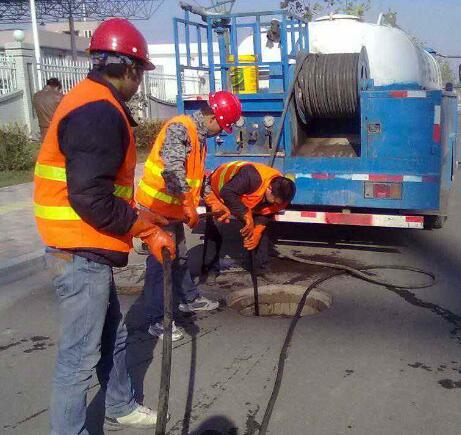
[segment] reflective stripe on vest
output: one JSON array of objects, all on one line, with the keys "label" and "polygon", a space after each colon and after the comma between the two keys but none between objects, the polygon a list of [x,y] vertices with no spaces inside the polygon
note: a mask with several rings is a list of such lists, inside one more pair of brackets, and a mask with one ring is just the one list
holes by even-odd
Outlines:
[{"label": "reflective stripe on vest", "polygon": [[241,162],[235,161],[227,164],[220,175],[218,186],[220,192],[225,183],[225,178],[228,171],[233,167],[234,167],[234,169],[230,175],[231,180],[241,166],[248,164],[248,162]]},{"label": "reflective stripe on vest", "polygon": [[182,205],[182,195],[178,192],[168,190],[168,184],[163,175],[165,168],[165,163],[162,157],[162,150],[166,140],[168,130],[172,124],[181,124],[186,128],[191,147],[184,164],[186,182],[188,186],[194,205],[198,206],[200,196],[200,192],[205,172],[204,168],[205,164],[206,148],[205,144],[201,144],[196,123],[192,118],[186,115],[180,115],[174,117],[164,124],[161,130],[154,141],[151,151],[145,163],[143,175],[136,190],[135,199],[139,204],[163,216],[173,219],[184,220],[184,211]]},{"label": "reflective stripe on vest", "polygon": [[142,180],[140,180],[138,187],[140,189],[149,196],[156,199],[166,203],[168,204],[181,205],[181,201],[177,198],[153,188],[148,185]]},{"label": "reflective stripe on vest", "polygon": [[[60,181],[66,183],[67,181],[65,168],[37,163],[35,167],[35,175],[41,178],[54,181]],[[133,197],[133,186],[125,186],[114,184],[114,195],[121,198],[129,200]]]},{"label": "reflective stripe on vest", "polygon": [[[129,141],[125,156],[118,169],[111,184],[113,195],[126,202],[128,207],[132,207],[133,193],[133,187],[136,163],[136,148],[132,126],[127,112],[108,87],[89,79],[85,79],[73,87],[64,97],[56,109],[47,134],[44,139],[39,152],[35,169],[34,210],[38,231],[45,245],[63,249],[85,248],[106,250],[124,253],[128,253],[132,246],[130,234],[111,234],[94,227],[81,218],[70,202],[66,172],[66,158],[60,149],[58,133],[60,122],[72,112],[86,105],[94,102],[105,101],[116,109],[122,118],[129,137]],[[105,159],[104,155],[93,157]],[[89,147],[88,152],[93,152]]]},{"label": "reflective stripe on vest", "polygon": [[[162,177],[163,168],[161,166],[157,165],[154,163],[149,159],[147,159],[145,164],[145,168],[149,170],[153,175],[160,177]],[[198,179],[194,179],[186,178],[186,181],[190,187],[199,187],[201,184],[202,180]]]},{"label": "reflective stripe on vest", "polygon": [[76,221],[81,219],[72,207],[64,206],[45,206],[34,203],[34,208],[35,216],[39,218],[50,220],[69,220]]}]

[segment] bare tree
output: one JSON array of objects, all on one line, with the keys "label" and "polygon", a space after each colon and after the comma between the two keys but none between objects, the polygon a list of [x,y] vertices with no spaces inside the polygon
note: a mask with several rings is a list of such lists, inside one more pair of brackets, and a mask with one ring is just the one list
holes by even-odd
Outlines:
[{"label": "bare tree", "polygon": [[285,0],[281,2],[281,8],[289,10],[291,14],[312,20],[316,16],[323,14],[334,14],[343,13],[362,17],[371,5],[371,0],[325,0],[321,1],[309,0]]}]

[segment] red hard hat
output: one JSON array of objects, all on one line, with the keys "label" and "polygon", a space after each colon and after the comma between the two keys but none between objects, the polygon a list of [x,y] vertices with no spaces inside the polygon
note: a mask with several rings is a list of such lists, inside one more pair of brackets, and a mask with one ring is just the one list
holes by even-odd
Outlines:
[{"label": "red hard hat", "polygon": [[122,18],[112,18],[102,22],[93,33],[90,43],[89,51],[93,52],[97,51],[119,53],[135,59],[141,62],[146,70],[152,70],[156,67],[149,61],[148,48],[146,40],[139,30],[130,22],[126,19]]},{"label": "red hard hat", "polygon": [[232,125],[241,117],[242,111],[240,100],[233,93],[226,91],[218,91],[209,94],[209,104],[215,115],[218,123],[222,129],[228,133],[232,133]]}]

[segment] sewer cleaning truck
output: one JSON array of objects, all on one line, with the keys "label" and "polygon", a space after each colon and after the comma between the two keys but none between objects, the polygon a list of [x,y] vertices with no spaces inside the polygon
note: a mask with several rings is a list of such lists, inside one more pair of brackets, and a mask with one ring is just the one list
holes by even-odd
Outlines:
[{"label": "sewer cleaning truck", "polygon": [[238,93],[244,113],[231,134],[224,133],[209,140],[207,167],[210,171],[225,162],[240,160],[272,164],[296,182],[297,192],[291,208],[276,216],[277,221],[290,222],[407,228],[441,228],[446,219],[448,202],[456,170],[457,96],[450,85],[443,86],[437,60],[400,28],[385,23],[382,14],[376,24],[361,21],[357,16],[333,15],[308,22],[283,10],[245,13],[211,14],[183,3],[184,17],[174,19],[179,112],[192,113],[208,93],[187,93],[187,80],[194,76],[206,83],[207,91],[226,89]]}]

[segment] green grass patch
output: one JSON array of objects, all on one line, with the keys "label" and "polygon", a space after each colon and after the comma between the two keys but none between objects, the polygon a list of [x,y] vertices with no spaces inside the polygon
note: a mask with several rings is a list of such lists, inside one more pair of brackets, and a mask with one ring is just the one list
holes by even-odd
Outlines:
[{"label": "green grass patch", "polygon": [[18,184],[25,183],[33,181],[34,169],[19,171],[0,171],[0,188]]}]

